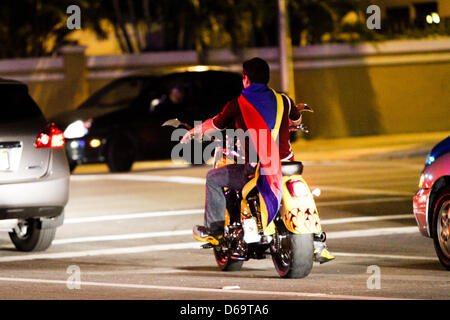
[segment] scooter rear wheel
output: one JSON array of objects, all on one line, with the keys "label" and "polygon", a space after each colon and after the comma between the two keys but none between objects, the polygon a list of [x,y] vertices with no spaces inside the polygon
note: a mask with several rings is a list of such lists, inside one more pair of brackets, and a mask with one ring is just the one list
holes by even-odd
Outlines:
[{"label": "scooter rear wheel", "polygon": [[314,251],[313,234],[295,234],[288,232],[290,233],[281,234],[277,233],[273,236],[275,237],[270,247],[273,262],[278,273],[283,278],[303,278],[309,275],[313,266],[313,255]]}]

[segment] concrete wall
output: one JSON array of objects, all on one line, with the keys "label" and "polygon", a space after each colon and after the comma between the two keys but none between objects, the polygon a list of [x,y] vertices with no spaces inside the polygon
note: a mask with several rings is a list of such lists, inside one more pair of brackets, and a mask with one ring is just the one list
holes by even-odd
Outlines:
[{"label": "concrete wall", "polygon": [[[308,46],[294,49],[295,82],[297,102],[305,102],[314,108],[315,113],[304,117],[311,130],[311,137],[339,137],[365,135],[439,131],[450,130],[449,112],[450,108],[450,38],[439,40],[393,41],[374,45],[370,44],[347,45],[343,44]],[[115,78],[135,73],[182,66],[195,66],[199,62],[195,51],[95,56],[85,56],[83,47],[67,47],[61,49],[61,56],[50,58],[0,60],[0,77],[12,78],[26,82],[29,86],[31,94],[48,116],[74,108],[95,91]],[[246,49],[239,57],[226,50],[219,50],[209,53],[209,64],[223,66],[240,73],[242,61],[250,57],[259,56],[267,60],[271,68],[271,86],[279,90],[280,80],[277,48]]]},{"label": "concrete wall", "polygon": [[[349,46],[330,49],[331,54],[323,54],[319,60],[317,51],[322,51],[324,47],[309,48],[309,52],[301,54],[301,48],[296,54],[296,100],[303,100],[311,104],[317,112],[307,120],[313,132],[325,137],[337,137],[380,134],[441,131],[450,130],[450,53],[447,41],[406,41],[398,43],[391,42],[383,44],[375,48],[367,45]],[[316,59],[312,60],[313,55]]]}]

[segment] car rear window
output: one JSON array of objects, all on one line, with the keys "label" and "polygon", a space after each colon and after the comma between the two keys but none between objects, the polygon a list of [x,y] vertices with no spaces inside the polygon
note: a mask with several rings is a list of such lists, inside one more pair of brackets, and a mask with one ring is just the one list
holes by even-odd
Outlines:
[{"label": "car rear window", "polygon": [[136,100],[141,93],[144,86],[145,79],[139,78],[127,78],[125,79],[121,79],[110,84],[101,89],[85,102],[80,108],[91,108],[100,107],[104,108],[111,107],[127,107],[135,100]]},{"label": "car rear window", "polygon": [[32,118],[37,117],[41,117],[42,113],[37,105],[29,95],[26,86],[13,84],[0,84],[0,122],[10,122]]}]

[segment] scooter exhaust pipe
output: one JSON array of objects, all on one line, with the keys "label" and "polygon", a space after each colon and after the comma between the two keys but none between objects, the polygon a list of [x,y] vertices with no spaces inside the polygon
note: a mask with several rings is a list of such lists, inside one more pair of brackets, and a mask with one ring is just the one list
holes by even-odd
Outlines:
[{"label": "scooter exhaust pipe", "polygon": [[327,241],[326,240],[326,233],[323,231],[322,231],[319,233],[314,235],[314,241],[323,242]]}]

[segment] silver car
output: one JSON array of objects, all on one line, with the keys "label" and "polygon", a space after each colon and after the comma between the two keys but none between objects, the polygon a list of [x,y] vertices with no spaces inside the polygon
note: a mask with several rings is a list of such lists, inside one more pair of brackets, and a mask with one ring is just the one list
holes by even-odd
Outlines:
[{"label": "silver car", "polygon": [[69,187],[69,168],[64,149],[65,140],[63,134],[56,126],[48,123],[38,106],[29,95],[27,86],[20,82],[0,78],[0,229],[8,231],[11,239],[17,249],[21,251],[39,251],[47,249],[51,244],[55,236],[56,228],[62,224],[64,219],[64,208],[68,201]]}]

